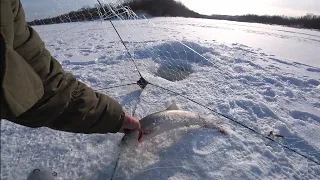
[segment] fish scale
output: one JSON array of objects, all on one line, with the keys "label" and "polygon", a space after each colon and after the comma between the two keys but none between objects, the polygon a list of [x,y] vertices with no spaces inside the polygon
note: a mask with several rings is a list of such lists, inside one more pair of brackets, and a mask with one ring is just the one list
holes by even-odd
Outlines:
[{"label": "fish scale", "polygon": [[135,142],[138,138],[140,142],[153,138],[158,135],[169,131],[177,128],[193,126],[197,125],[203,128],[217,129],[220,132],[219,128],[215,124],[215,120],[210,119],[210,122],[204,118],[200,116],[200,114],[194,112],[179,110],[175,103],[171,105],[164,111],[157,112],[147,116],[140,120],[142,132],[139,136],[139,132],[135,132],[129,133],[124,136],[122,140],[127,145],[130,141]]}]

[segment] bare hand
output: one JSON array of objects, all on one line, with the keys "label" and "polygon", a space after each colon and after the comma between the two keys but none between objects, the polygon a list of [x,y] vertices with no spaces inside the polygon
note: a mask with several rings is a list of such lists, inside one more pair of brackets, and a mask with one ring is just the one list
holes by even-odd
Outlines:
[{"label": "bare hand", "polygon": [[119,131],[119,132],[124,133],[128,133],[136,130],[139,131],[139,135],[141,131],[141,126],[139,120],[135,117],[131,116],[127,114],[125,114],[125,115],[122,126]]}]

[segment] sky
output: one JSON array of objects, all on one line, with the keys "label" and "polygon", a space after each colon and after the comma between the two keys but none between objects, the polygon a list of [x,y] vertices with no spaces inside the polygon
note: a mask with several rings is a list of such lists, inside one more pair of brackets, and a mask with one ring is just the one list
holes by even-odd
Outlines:
[{"label": "sky", "polygon": [[[252,14],[265,15],[265,14],[272,15],[300,16],[310,13],[320,15],[320,0],[176,0],[181,2],[191,9],[199,13],[209,15],[213,14],[234,15]],[[47,17],[52,17],[72,10],[76,10],[82,7],[87,5],[92,6],[96,4],[96,0],[21,0],[27,16],[27,20],[39,19]],[[117,0],[101,0],[101,2],[114,2]]]},{"label": "sky", "polygon": [[250,13],[251,14],[266,15],[264,14],[273,15],[278,15],[297,16],[306,15],[307,13],[320,14],[320,0],[179,0],[188,7],[193,10],[197,12],[209,15],[212,14],[237,15],[241,15]]}]

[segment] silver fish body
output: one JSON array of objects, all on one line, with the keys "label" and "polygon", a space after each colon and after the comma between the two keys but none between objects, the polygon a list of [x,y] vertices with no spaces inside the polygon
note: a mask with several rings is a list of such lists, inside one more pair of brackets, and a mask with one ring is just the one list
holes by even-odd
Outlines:
[{"label": "silver fish body", "polygon": [[[141,127],[144,134],[141,139],[141,141],[144,141],[165,132],[175,129],[183,127],[187,127],[191,126],[198,125],[202,127],[215,129],[218,128],[214,125],[214,121],[208,122],[205,118],[201,117],[198,113],[190,112],[191,111],[178,110],[177,106],[173,103],[167,110],[155,113],[147,116],[140,120]],[[125,142],[133,141],[137,141],[139,135],[138,132],[133,132],[125,135],[122,141]]]}]

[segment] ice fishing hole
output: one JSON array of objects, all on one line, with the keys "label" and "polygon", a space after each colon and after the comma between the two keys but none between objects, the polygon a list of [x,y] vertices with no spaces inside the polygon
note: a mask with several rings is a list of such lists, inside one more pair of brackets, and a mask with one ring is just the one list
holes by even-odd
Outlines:
[{"label": "ice fishing hole", "polygon": [[194,72],[191,64],[183,63],[179,62],[181,63],[176,62],[176,63],[169,62],[167,63],[162,63],[158,69],[155,75],[165,79],[172,82],[180,81],[185,79],[191,74]]}]

